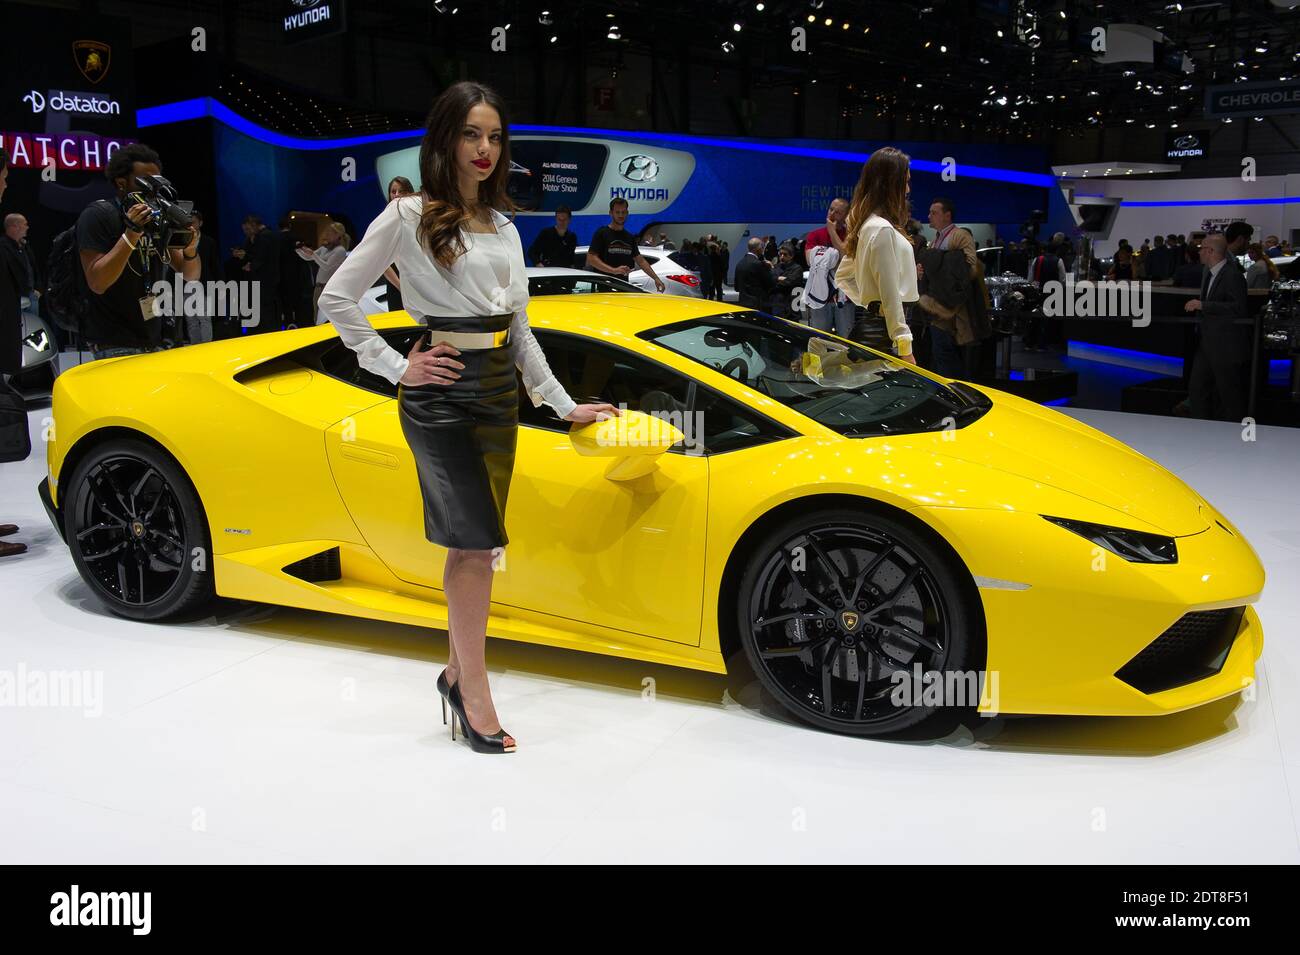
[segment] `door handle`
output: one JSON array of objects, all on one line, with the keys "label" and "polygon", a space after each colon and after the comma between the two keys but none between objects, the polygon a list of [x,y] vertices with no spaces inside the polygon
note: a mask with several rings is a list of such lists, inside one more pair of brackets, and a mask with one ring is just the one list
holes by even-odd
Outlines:
[{"label": "door handle", "polygon": [[359,446],[354,442],[345,442],[340,445],[340,454],[344,458],[367,464],[393,469],[397,469],[399,465],[399,460],[396,455],[363,446]]}]

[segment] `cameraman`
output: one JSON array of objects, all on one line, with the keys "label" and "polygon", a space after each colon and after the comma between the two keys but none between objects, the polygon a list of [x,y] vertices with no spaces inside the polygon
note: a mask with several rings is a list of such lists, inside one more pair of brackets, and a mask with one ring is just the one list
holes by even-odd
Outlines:
[{"label": "cameraman", "polygon": [[127,195],[139,189],[135,178],[162,174],[158,154],[145,144],[136,143],[118,148],[109,159],[104,172],[117,191],[114,200],[98,200],[90,204],[78,218],[76,236],[82,268],[90,291],[88,314],[83,317],[82,330],[93,359],[151,351],[160,347],[162,320],[152,314],[153,300],[149,290],[154,281],[162,277],[162,255],[166,254],[171,265],[187,281],[198,280],[201,271],[197,248],[200,233],[195,229],[187,248],[157,249],[156,236],[145,232],[153,212],[145,202],[128,204]]}]

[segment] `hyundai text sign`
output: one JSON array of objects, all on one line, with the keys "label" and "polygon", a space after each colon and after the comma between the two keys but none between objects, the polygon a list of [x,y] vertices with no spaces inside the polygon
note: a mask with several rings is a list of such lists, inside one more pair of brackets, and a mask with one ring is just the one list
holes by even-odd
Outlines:
[{"label": "hyundai text sign", "polygon": [[1184,161],[1192,159],[1205,158],[1204,134],[1196,133],[1169,133],[1166,138],[1166,146],[1165,155],[1167,159]]},{"label": "hyundai text sign", "polygon": [[1206,91],[1206,113],[1211,116],[1256,115],[1271,113],[1300,113],[1300,81],[1293,80],[1286,82],[1257,82],[1208,87]]},{"label": "hyundai text sign", "polygon": [[283,41],[290,44],[340,33],[345,29],[345,0],[280,0],[280,16]]}]

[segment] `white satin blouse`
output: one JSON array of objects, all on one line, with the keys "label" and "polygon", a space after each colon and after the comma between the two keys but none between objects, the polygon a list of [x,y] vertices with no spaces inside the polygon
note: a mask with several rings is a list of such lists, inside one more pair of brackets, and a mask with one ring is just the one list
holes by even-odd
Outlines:
[{"label": "white satin blouse", "polygon": [[380,336],[357,302],[392,263],[400,273],[403,307],[415,320],[427,324],[424,317],[480,315],[514,313],[510,334],[515,357],[527,392],[536,407],[545,402],[563,419],[577,405],[551,371],[529,325],[526,310],[529,294],[521,241],[515,226],[504,214],[491,209],[497,234],[480,234],[460,229],[467,249],[448,269],[433,260],[415,237],[423,200],[418,196],[402,196],[388,203],[322,290],[318,306],[348,347],[356,352],[360,366],[397,384],[406,371],[410,361]]}]

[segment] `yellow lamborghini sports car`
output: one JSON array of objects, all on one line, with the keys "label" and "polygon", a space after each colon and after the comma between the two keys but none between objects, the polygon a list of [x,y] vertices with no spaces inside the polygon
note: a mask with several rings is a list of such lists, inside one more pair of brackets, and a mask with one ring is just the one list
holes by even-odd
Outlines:
[{"label": "yellow lamborghini sports car", "polygon": [[[913,726],[951,706],[988,713],[1165,714],[1232,695],[1251,682],[1264,639],[1255,609],[1265,576],[1256,553],[1229,520],[1172,474],[1114,439],[1053,410],[997,391],[948,380],[800,324],[714,301],[639,293],[534,297],[529,318],[554,372],[576,400],[604,400],[628,409],[620,417],[575,428],[521,393],[517,457],[506,517],[509,539],[495,576],[489,635],[721,673],[741,650],[771,696],[807,723],[848,734],[882,735]],[[394,386],[359,369],[355,356],[327,325],[94,362],[60,374],[53,393],[54,428],[40,493],[88,587],[117,614],[148,621],[192,611],[213,595],[446,629],[442,550],[425,539],[418,476],[400,427]],[[423,327],[401,312],[371,319],[403,355]]]}]

